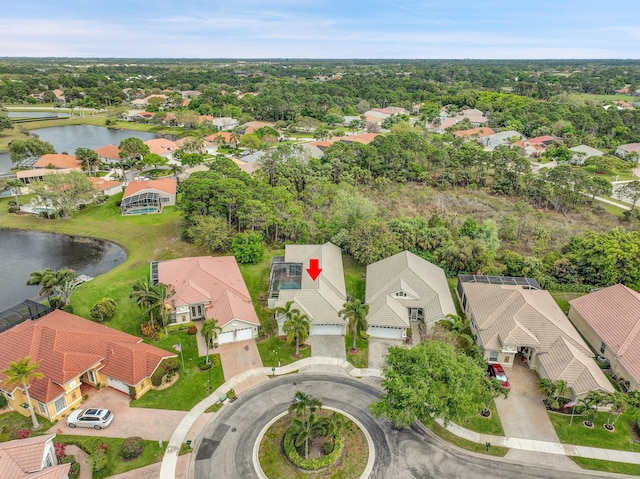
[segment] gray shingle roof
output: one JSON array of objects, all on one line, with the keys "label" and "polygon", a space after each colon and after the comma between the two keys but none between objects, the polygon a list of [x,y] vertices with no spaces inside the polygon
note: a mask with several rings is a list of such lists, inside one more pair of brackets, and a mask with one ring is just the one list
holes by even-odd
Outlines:
[{"label": "gray shingle roof", "polygon": [[[456,314],[455,306],[453,302],[444,271],[440,268],[410,252],[405,251],[367,266],[366,296],[364,301],[369,304],[368,325],[373,326],[398,327],[409,328],[408,308],[423,308],[426,323],[433,322],[443,318],[448,314]],[[396,293],[401,291],[405,293],[407,297],[397,297]]]}]

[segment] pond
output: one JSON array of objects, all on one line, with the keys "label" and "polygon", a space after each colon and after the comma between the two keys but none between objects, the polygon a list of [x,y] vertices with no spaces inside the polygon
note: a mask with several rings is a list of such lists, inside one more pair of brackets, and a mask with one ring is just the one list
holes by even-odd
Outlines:
[{"label": "pond", "polygon": [[126,258],[126,251],[116,244],[105,241],[82,237],[75,237],[58,234],[12,229],[0,229],[0,287],[0,312],[19,303],[25,299],[37,297],[40,286],[27,286],[26,282],[33,271],[41,271],[47,268],[57,269],[70,268],[79,274],[95,277],[108,271],[122,263]]}]

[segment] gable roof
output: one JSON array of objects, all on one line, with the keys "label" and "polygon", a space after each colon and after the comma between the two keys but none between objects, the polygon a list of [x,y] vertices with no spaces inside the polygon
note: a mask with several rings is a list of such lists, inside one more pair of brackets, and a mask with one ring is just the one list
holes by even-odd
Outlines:
[{"label": "gable roof", "polygon": [[53,434],[37,436],[0,443],[0,476],[4,479],[25,479],[29,478],[50,479],[67,479],[71,465],[70,463],[49,467],[43,467],[43,460],[47,446],[47,442],[53,439],[57,435]]},{"label": "gable roof", "polygon": [[89,177],[89,179],[93,185],[94,188],[100,191],[103,191],[115,187],[123,185],[121,181],[111,180],[107,180],[102,177]]},{"label": "gable roof", "polygon": [[[407,308],[423,308],[425,321],[429,323],[443,318],[448,314],[457,314],[448,285],[444,271],[439,267],[408,251],[405,251],[371,264],[367,266],[366,277],[367,276],[365,302],[369,305],[368,324],[372,326],[401,327],[406,328],[410,326]],[[396,297],[395,294],[400,291],[407,293],[406,297]]]},{"label": "gable roof", "polygon": [[110,144],[96,149],[94,151],[97,155],[104,158],[108,158],[114,160],[120,161],[121,159],[119,155],[119,147],[115,145]]},{"label": "gable roof", "polygon": [[586,154],[587,157],[598,156],[603,156],[604,154],[605,153],[600,150],[596,149],[586,145],[579,145],[568,149],[570,150],[577,153],[582,153]]},{"label": "gable roof", "polygon": [[640,143],[631,143],[627,144],[619,145],[618,149],[619,149],[628,153],[630,153],[634,152],[640,154]]},{"label": "gable roof", "polygon": [[640,293],[633,290],[621,284],[617,284],[569,301],[570,307],[580,315],[614,354],[619,362],[636,381],[640,381]]},{"label": "gable roof", "polygon": [[232,134],[232,133],[228,131],[224,131],[222,132],[218,132],[208,136],[204,138],[206,141],[213,142],[215,143],[218,138],[220,138],[224,139],[225,143],[230,144],[228,143],[233,143]]},{"label": "gable roof", "polygon": [[148,146],[151,152],[152,153],[162,155],[170,154],[178,149],[178,147],[175,142],[172,141],[165,138],[158,138],[145,141],[144,144]]},{"label": "gable roof", "polygon": [[474,136],[478,137],[487,136],[495,134],[495,132],[493,129],[486,127],[476,127],[478,128],[473,128],[465,130],[461,130],[453,132],[453,135],[459,137],[469,137]]},{"label": "gable roof", "polygon": [[144,190],[155,190],[174,196],[176,195],[177,187],[177,182],[175,178],[161,178],[163,179],[151,180],[143,180],[133,181],[127,184],[123,197],[126,198],[134,195]]},{"label": "gable roof", "polygon": [[[333,244],[329,242],[320,245],[285,245],[285,263],[302,263],[302,275],[300,289],[281,290],[275,307],[283,306],[289,301],[294,301],[296,307],[305,313],[313,324],[345,324],[345,320],[338,315],[346,300],[346,292],[341,249]],[[309,259],[318,259],[319,266],[323,270],[314,282],[305,270],[309,265]]]},{"label": "gable roof", "polygon": [[45,154],[38,159],[33,165],[34,168],[48,168],[51,164],[54,168],[61,169],[72,169],[81,168],[81,162],[76,157],[72,155],[60,154]]},{"label": "gable roof", "polygon": [[[39,370],[45,377],[34,381],[29,389],[31,396],[42,402],[49,402],[63,392],[62,385],[93,367],[101,367],[101,372],[131,385],[137,384],[145,378],[151,375],[162,359],[176,355],[156,347],[145,344],[140,338],[85,319],[60,310],[56,310],[38,319],[22,323],[0,334],[0,370],[6,369],[10,362],[19,358],[30,357],[35,361],[42,361]],[[3,389],[8,390],[5,384],[6,375],[0,371],[0,379]]]},{"label": "gable roof", "polygon": [[158,262],[158,279],[160,283],[172,285],[175,290],[173,301],[177,306],[201,303],[205,304],[205,317],[218,319],[218,326],[223,326],[234,319],[239,319],[254,324],[260,324],[249,293],[235,258],[231,256],[216,257],[208,256],[181,258]]}]

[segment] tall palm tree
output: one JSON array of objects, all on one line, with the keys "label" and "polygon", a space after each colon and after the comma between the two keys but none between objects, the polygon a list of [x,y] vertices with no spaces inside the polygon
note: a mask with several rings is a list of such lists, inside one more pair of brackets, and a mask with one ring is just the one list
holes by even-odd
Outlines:
[{"label": "tall palm tree", "polygon": [[331,416],[327,418],[323,421],[323,425],[325,429],[324,434],[330,438],[332,446],[335,446],[335,438],[342,433],[346,426],[346,418],[341,414],[337,412],[333,412]]},{"label": "tall palm tree", "polygon": [[206,360],[207,364],[210,363],[209,352],[209,348],[214,338],[215,340],[222,331],[222,328],[216,323],[218,323],[217,319],[210,318],[203,321],[202,326],[201,333],[205,340],[207,349],[207,358]]},{"label": "tall palm tree", "polygon": [[343,309],[339,313],[340,316],[348,320],[348,326],[351,328],[353,336],[353,344],[351,349],[354,351],[357,350],[357,338],[359,330],[367,328],[367,322],[366,318],[369,309],[369,305],[356,298],[355,298],[343,304]]},{"label": "tall palm tree", "polygon": [[78,287],[83,282],[80,278],[76,278],[54,286],[53,287],[53,292],[56,296],[57,300],[57,308],[62,309],[69,304],[72,296]]},{"label": "tall palm tree", "polygon": [[133,292],[129,295],[130,299],[135,298],[137,306],[144,311],[148,313],[150,317],[151,325],[155,327],[154,318],[154,314],[155,308],[151,308],[157,301],[158,291],[148,278],[137,280],[133,287]]},{"label": "tall palm tree", "polygon": [[66,282],[74,280],[78,275],[73,270],[66,268],[57,271],[47,267],[44,271],[35,271],[31,273],[29,278],[26,283],[28,285],[37,285],[41,287],[38,295],[46,296],[50,306],[52,306],[51,298],[54,292],[54,287],[63,285]]},{"label": "tall palm tree", "polygon": [[294,440],[294,444],[296,447],[305,446],[305,459],[309,459],[309,446],[311,439],[326,434],[325,423],[315,416],[315,412],[311,412],[306,420],[303,420],[299,418],[294,418],[292,422],[295,436]]},{"label": "tall palm tree", "polygon": [[294,312],[299,312],[299,310],[293,307],[294,301],[292,300],[286,303],[284,307],[275,307],[275,314],[276,318],[285,315],[285,321],[291,318]]},{"label": "tall palm tree", "polygon": [[4,184],[3,188],[1,192],[7,189],[12,188],[17,208],[19,209],[20,205],[19,200],[19,190],[24,184],[22,181],[15,179],[11,180],[7,180]]},{"label": "tall palm tree", "polygon": [[172,304],[172,299],[175,294],[175,289],[170,285],[159,283],[154,286],[155,293],[152,297],[153,303],[148,310],[155,310],[159,312],[159,316],[161,320],[165,335],[168,335],[168,328],[169,321],[173,307]]},{"label": "tall palm tree", "polygon": [[295,310],[289,319],[286,320],[283,326],[283,330],[287,335],[287,339],[290,344],[295,341],[296,347],[295,357],[299,357],[299,346],[301,341],[304,342],[308,337],[310,328],[310,324],[308,316],[299,312],[298,310]]},{"label": "tall palm tree", "polygon": [[594,420],[597,413],[597,408],[604,403],[605,397],[600,391],[590,391],[587,395],[579,400],[579,404],[585,408],[585,422],[593,423],[592,417]]},{"label": "tall palm tree", "polygon": [[36,416],[28,389],[33,381],[45,377],[38,369],[41,361],[33,362],[29,356],[10,362],[9,367],[2,371],[7,377],[5,384],[10,387],[20,384],[27,398],[27,402],[32,421],[32,426],[34,430],[41,427]]},{"label": "tall palm tree", "polygon": [[321,408],[322,404],[317,398],[314,398],[300,391],[297,391],[294,398],[294,402],[290,405],[288,410],[290,413],[294,411],[297,416],[301,416],[306,419],[307,415],[312,412],[314,412],[318,409]]},{"label": "tall palm tree", "polygon": [[[607,394],[607,402],[611,404],[611,408],[608,415],[607,419],[606,424],[613,427],[619,418],[630,405],[629,398],[627,395],[619,391],[614,391],[614,392]],[[610,421],[611,417],[615,413],[616,417],[612,422]]]}]

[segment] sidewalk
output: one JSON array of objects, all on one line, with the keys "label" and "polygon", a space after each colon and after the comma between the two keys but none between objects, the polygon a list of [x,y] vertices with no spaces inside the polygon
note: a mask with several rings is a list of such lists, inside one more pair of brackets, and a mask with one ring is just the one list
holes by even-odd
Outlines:
[{"label": "sidewalk", "polygon": [[[451,423],[445,428],[457,436],[477,443],[503,446],[510,449],[567,456],[575,456],[610,461],[622,462],[640,465],[640,453],[562,444],[558,442],[481,434]],[[258,377],[267,377],[273,374],[269,366],[245,371],[231,378],[188,412],[176,429],[167,447],[160,470],[160,479],[185,479],[184,472],[176,470],[178,463],[178,451],[187,438],[193,440],[194,436],[188,435],[201,431],[205,423],[215,416],[203,412],[210,406],[224,393],[247,380]],[[382,370],[370,368],[357,369],[346,361],[334,358],[320,357],[304,358],[275,370],[275,375],[279,376],[312,367],[315,372],[325,368],[328,373],[335,373],[335,368],[340,367],[351,376],[361,378],[374,377],[379,379]],[[442,419],[435,421],[444,426]]]}]

